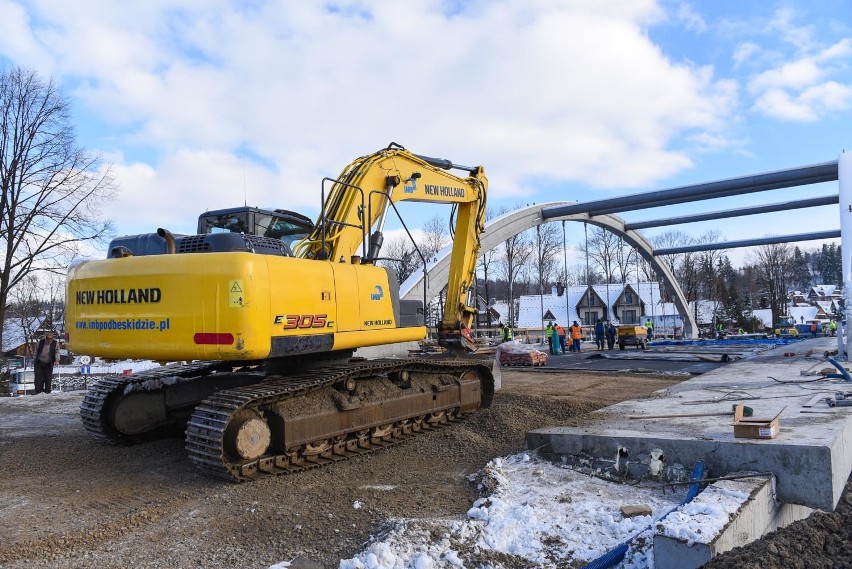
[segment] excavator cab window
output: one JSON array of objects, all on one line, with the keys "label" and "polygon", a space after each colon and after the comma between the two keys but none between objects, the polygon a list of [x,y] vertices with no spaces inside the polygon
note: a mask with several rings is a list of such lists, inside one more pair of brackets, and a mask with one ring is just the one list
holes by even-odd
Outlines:
[{"label": "excavator cab window", "polygon": [[247,221],[247,216],[248,212],[243,212],[240,214],[232,213],[219,215],[213,214],[202,216],[199,230],[201,234],[218,233],[247,233],[246,229],[249,225]]},{"label": "excavator cab window", "polygon": [[263,236],[281,240],[289,246],[295,241],[305,238],[311,229],[311,226],[290,221],[274,215],[266,215],[258,213],[256,219],[257,234]]},{"label": "excavator cab window", "polygon": [[300,214],[286,210],[268,210],[251,207],[243,207],[208,212],[199,216],[198,234],[235,233],[271,238],[281,241],[289,246],[295,241],[305,238],[313,230],[313,224],[309,218]]}]

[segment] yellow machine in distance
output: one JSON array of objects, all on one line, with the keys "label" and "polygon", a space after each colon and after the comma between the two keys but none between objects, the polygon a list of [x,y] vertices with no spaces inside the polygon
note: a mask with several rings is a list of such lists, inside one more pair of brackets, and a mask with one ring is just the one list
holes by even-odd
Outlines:
[{"label": "yellow machine in distance", "polygon": [[[104,380],[88,393],[81,412],[87,431],[110,442],[134,442],[186,423],[187,449],[196,466],[212,474],[238,479],[254,478],[260,472],[291,472],[328,453],[356,453],[449,421],[490,403],[494,388],[490,366],[475,361],[365,362],[348,359],[356,348],[423,339],[426,334],[422,301],[401,301],[394,271],[374,265],[381,252],[383,226],[389,209],[404,201],[452,204],[454,234],[448,290],[438,340],[454,351],[474,347],[470,329],[475,310],[470,299],[484,218],[487,183],[482,166],[468,167],[418,155],[393,145],[353,161],[338,178],[323,180],[323,205],[318,221],[296,241],[272,232],[272,226],[219,215],[228,223],[211,223],[209,233],[176,236],[167,231],[115,240],[107,260],[77,262],[69,268],[67,318],[71,351],[104,357],[193,362],[127,377]],[[448,170],[462,169],[470,175],[459,178]],[[297,224],[303,217],[284,211]],[[261,209],[249,213],[260,220]]]}]

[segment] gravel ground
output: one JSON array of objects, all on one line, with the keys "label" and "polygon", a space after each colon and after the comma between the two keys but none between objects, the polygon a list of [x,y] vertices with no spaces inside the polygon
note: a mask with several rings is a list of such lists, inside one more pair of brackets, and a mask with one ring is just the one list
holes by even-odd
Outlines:
[{"label": "gravel ground", "polygon": [[[279,562],[297,559],[293,567],[336,567],[340,559],[352,557],[393,518],[461,519],[477,496],[476,486],[468,478],[492,458],[522,451],[525,432],[546,425],[582,424],[586,412],[623,400],[645,396],[680,380],[670,377],[563,372],[553,373],[504,370],[503,385],[492,406],[451,427],[419,436],[395,447],[316,470],[244,484],[226,483],[199,475],[185,457],[182,439],[168,439],[131,447],[115,447],[95,442],[83,430],[77,415],[82,392],[0,400],[0,527],[4,528],[0,545],[0,568],[77,567],[151,567],[264,568]],[[774,534],[746,549],[717,558],[710,567],[842,567],[852,556],[850,549],[850,492],[836,513],[819,514]],[[516,559],[489,559],[493,567],[527,567]]]},{"label": "gravel ground", "polygon": [[783,569],[852,568],[852,477],[846,484],[844,494],[834,512],[817,512],[807,518],[767,535],[762,539],[719,556],[703,567],[707,569]]}]

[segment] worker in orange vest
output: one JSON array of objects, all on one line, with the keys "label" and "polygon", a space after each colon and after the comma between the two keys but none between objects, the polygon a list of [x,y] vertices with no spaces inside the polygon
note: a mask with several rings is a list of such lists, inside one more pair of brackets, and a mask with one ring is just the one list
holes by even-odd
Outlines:
[{"label": "worker in orange vest", "polygon": [[572,326],[570,327],[571,333],[572,346],[572,350],[578,353],[581,351],[580,347],[582,335],[582,329],[578,322],[574,321]]},{"label": "worker in orange vest", "polygon": [[570,334],[571,343],[571,347],[572,351],[579,353],[581,351],[580,346],[582,335],[582,328],[580,324],[575,320],[569,330]]}]

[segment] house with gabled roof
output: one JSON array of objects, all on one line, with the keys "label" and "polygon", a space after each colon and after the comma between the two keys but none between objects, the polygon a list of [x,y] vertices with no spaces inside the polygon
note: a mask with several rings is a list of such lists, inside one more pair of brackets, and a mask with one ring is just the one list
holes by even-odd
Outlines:
[{"label": "house with gabled roof", "polygon": [[843,297],[838,287],[834,285],[828,285],[820,284],[812,286],[807,296],[807,300],[812,303],[819,301],[829,301],[833,299]]},{"label": "house with gabled roof", "polygon": [[45,317],[8,317],[3,324],[2,357],[24,356],[29,357],[34,353],[36,344],[39,339],[43,338],[47,330],[51,330],[57,333],[60,346],[64,345],[63,334],[64,329],[61,323],[55,326],[51,324],[50,318]]},{"label": "house with gabled roof", "polygon": [[[651,319],[656,330],[670,330],[669,334],[677,334],[682,329],[683,323],[673,304],[662,301],[658,283],[638,283],[582,286],[569,286],[560,291],[557,287],[553,287],[550,294],[521,296],[519,302],[517,327],[535,330],[552,321],[566,326],[576,321],[588,328],[594,325],[597,319],[610,320],[617,324],[635,323],[642,324]],[[624,322],[629,318],[631,322]]]}]

